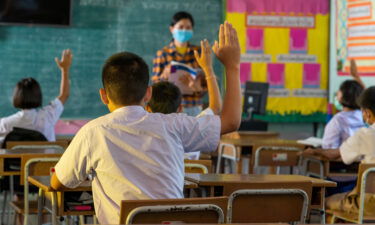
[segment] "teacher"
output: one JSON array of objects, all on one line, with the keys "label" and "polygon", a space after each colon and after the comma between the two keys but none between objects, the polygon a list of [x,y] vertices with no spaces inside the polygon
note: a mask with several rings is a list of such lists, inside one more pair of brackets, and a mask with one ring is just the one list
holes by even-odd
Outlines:
[{"label": "teacher", "polygon": [[[188,42],[193,37],[194,20],[191,14],[186,12],[181,11],[176,13],[173,17],[169,28],[173,37],[172,41],[168,45],[157,51],[156,56],[153,61],[153,76],[152,78],[153,82],[165,81],[170,77],[171,71],[171,62],[174,61],[185,64],[195,69],[199,69],[199,66],[194,56],[194,51],[196,50],[200,52],[200,47],[192,45]],[[182,102],[183,112],[191,116],[196,116],[202,111],[202,98],[205,93],[203,74],[199,74],[195,80],[191,78],[190,74],[186,73],[179,79],[183,84],[189,87],[192,93],[186,94],[182,93]]]}]

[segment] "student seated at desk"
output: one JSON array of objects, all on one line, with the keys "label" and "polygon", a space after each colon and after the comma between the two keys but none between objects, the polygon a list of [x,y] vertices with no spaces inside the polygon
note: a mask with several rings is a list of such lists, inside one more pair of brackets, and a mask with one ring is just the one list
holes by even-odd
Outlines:
[{"label": "student seated at desk", "polygon": [[70,92],[69,71],[72,60],[72,55],[70,50],[63,50],[61,60],[55,58],[56,63],[61,71],[61,79],[60,92],[59,96],[48,105],[41,108],[42,104],[42,92],[39,84],[34,78],[25,78],[19,81],[14,89],[13,100],[13,106],[21,110],[13,115],[0,119],[0,146],[7,134],[11,132],[14,127],[24,128],[26,129],[38,131],[44,135],[48,141],[55,141],[55,136],[54,127],[63,111],[63,104],[67,101]]},{"label": "student seated at desk", "polygon": [[[316,154],[325,156],[330,159],[336,159],[341,158],[345,164],[350,164],[356,161],[361,161],[365,163],[375,163],[375,85],[365,90],[361,95],[359,99],[359,104],[361,108],[364,120],[364,121],[371,126],[367,128],[362,128],[356,132],[353,136],[347,139],[340,147],[339,151],[335,150],[318,150],[310,149],[305,151],[304,154]],[[358,202],[359,196],[352,191],[350,192],[337,194],[327,198],[327,208],[329,209],[342,210],[350,212],[358,212]],[[375,196],[367,196],[366,201],[371,203],[372,213],[375,214]],[[364,214],[370,213],[368,212]]]},{"label": "student seated at desk", "polygon": [[[208,92],[209,100],[209,106],[196,117],[200,117],[206,115],[218,115],[221,111],[222,105],[220,92],[218,86],[212,65],[211,47],[206,39],[205,41],[201,41],[201,56],[199,56],[199,52],[195,51],[195,56],[196,60],[204,72],[207,83]],[[182,113],[182,108],[181,101],[182,97],[181,93],[178,87],[172,83],[164,81],[160,82],[152,85],[152,97],[146,108],[149,112],[169,114],[172,113]],[[200,151],[196,152],[191,152],[185,153],[185,158],[192,160],[198,160],[200,156]],[[188,80],[188,85],[193,85],[192,78],[188,77],[192,80]]]},{"label": "student seated at desk", "polygon": [[102,71],[103,87],[100,91],[102,102],[107,105],[111,113],[91,121],[79,131],[55,167],[56,172],[51,179],[51,185],[56,191],[65,186],[71,188],[76,187],[90,175],[92,175],[92,187],[96,214],[101,224],[118,224],[121,200],[138,199],[156,199],[183,198],[184,172],[184,151],[215,150],[220,141],[220,134],[231,132],[238,128],[241,120],[241,99],[239,73],[240,55],[240,49],[236,30],[228,23],[220,26],[219,37],[219,42],[214,45],[215,53],[226,69],[226,93],[221,116],[209,115],[197,118],[188,116],[184,114],[174,114],[148,113],[144,108],[145,104],[151,99],[152,89],[148,87],[149,79],[148,67],[142,58],[134,54],[126,52],[115,54],[106,61]]},{"label": "student seated at desk", "polygon": [[339,90],[335,98],[335,107],[341,111],[334,116],[329,122],[326,126],[324,132],[322,148],[325,149],[338,149],[343,142],[348,138],[353,135],[356,131],[364,126],[362,115],[359,107],[357,103],[358,98],[363,91],[364,85],[357,72],[356,65],[354,59],[351,62],[351,74],[355,80],[347,80],[343,82],[340,86]]}]

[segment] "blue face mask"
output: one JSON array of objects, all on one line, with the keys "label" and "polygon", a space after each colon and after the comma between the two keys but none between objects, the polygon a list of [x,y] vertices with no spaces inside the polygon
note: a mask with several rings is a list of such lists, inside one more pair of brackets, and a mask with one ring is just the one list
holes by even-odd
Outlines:
[{"label": "blue face mask", "polygon": [[179,42],[184,43],[188,41],[192,38],[193,34],[193,31],[191,30],[186,30],[174,29],[173,32],[173,38]]},{"label": "blue face mask", "polygon": [[343,109],[343,106],[342,105],[337,98],[336,96],[334,99],[333,105],[334,103],[335,108],[340,111],[344,110]]}]

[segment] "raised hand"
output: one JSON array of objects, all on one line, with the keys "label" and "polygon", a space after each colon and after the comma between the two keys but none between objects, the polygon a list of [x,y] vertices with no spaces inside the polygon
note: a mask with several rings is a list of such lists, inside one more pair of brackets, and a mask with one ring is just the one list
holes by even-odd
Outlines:
[{"label": "raised hand", "polygon": [[213,70],[212,67],[212,52],[211,47],[208,41],[206,39],[202,41],[201,42],[201,54],[199,55],[198,51],[195,50],[194,53],[196,60],[201,68],[205,71],[209,70]]},{"label": "raised hand", "polygon": [[215,41],[213,48],[214,53],[221,62],[227,69],[230,68],[239,68],[240,60],[240,47],[236,30],[235,30],[231,24],[226,21],[225,24],[220,25],[219,36],[219,42]]},{"label": "raised hand", "polygon": [[62,53],[61,60],[59,60],[56,56],[55,61],[58,67],[62,70],[69,70],[70,67],[72,63],[72,59],[73,57],[72,53],[70,49],[64,49]]}]

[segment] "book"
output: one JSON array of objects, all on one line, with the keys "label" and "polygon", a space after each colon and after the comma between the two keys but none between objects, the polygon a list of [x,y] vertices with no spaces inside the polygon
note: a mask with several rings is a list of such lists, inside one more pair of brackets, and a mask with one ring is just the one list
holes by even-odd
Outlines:
[{"label": "book", "polygon": [[180,90],[183,95],[190,95],[194,93],[194,90],[188,86],[183,83],[180,79],[186,74],[188,74],[195,80],[198,74],[197,70],[183,63],[172,61],[171,64],[171,73],[168,79],[168,81],[175,84]]},{"label": "book", "polygon": [[298,140],[297,143],[298,143],[311,146],[317,148],[322,146],[323,140],[320,138],[313,137],[309,137],[309,138],[302,140]]}]

